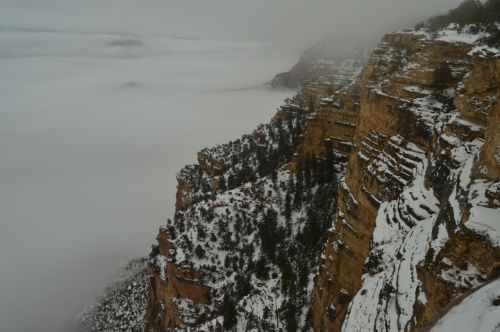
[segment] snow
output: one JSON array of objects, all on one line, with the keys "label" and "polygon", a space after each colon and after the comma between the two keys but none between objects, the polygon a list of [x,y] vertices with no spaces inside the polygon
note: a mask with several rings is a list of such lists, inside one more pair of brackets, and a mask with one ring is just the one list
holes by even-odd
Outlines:
[{"label": "snow", "polygon": [[102,296],[97,302],[87,308],[77,316],[74,323],[74,327],[65,330],[86,331],[139,331],[144,329],[144,319],[146,314],[147,298],[147,285],[148,275],[146,271],[146,259],[134,259],[109,283]]},{"label": "snow", "polygon": [[[372,252],[379,252],[382,256],[381,264],[375,273],[367,273],[363,274],[362,291],[358,292],[352,301],[343,327],[343,331],[370,331],[379,330],[400,331],[406,329],[414,314],[413,310],[416,301],[426,301],[425,295],[421,295],[422,291],[417,275],[416,267],[425,258],[432,235],[433,227],[436,219],[438,202],[431,189],[426,189],[424,175],[427,165],[427,161],[423,160],[416,169],[416,177],[412,184],[404,190],[400,197],[392,201],[382,203],[377,216],[375,229],[373,233],[373,247]],[[424,219],[419,221],[410,214],[404,212],[408,207]],[[384,294],[384,288],[390,285],[398,292],[390,294]],[[411,228],[408,223],[416,225]],[[397,222],[391,222],[395,217]],[[407,219],[406,223],[402,218]]]},{"label": "snow", "polygon": [[[406,86],[404,89],[405,91],[414,93],[418,93],[426,95],[430,95],[431,93],[432,92],[427,89],[425,89],[419,86]],[[415,67],[416,65],[412,63]],[[405,69],[409,69],[408,67]]]},{"label": "snow", "polygon": [[364,155],[362,151],[359,151],[358,154],[359,157],[366,162],[370,160],[369,159],[366,155]]},{"label": "snow", "polygon": [[158,268],[158,269],[160,272],[160,278],[165,281],[166,281],[166,277],[165,275],[167,264],[167,259],[166,257],[162,255],[158,255],[155,259],[155,263]]},{"label": "snow", "polygon": [[468,27],[465,27],[461,33],[458,29],[458,25],[452,24],[448,27],[440,31],[437,40],[452,43],[461,42],[459,43],[473,44],[480,39],[487,35],[484,33],[478,33],[476,34],[468,33]]},{"label": "snow", "polygon": [[456,119],[455,117],[455,122],[459,123],[459,124],[468,128],[472,131],[478,132],[484,129],[484,127],[480,125],[473,123],[463,118],[461,118],[457,117]]},{"label": "snow", "polygon": [[455,187],[449,198],[449,203],[453,210],[453,214],[455,222],[458,224],[461,220],[462,216],[462,210],[460,206],[460,204],[457,198],[457,188]]},{"label": "snow", "polygon": [[[261,241],[257,233],[259,224],[263,222],[259,209],[272,209],[278,212],[277,218],[278,226],[285,227],[288,223],[282,212],[282,206],[286,198],[285,186],[289,183],[292,173],[281,168],[277,173],[275,182],[270,176],[261,178],[252,183],[247,183],[237,188],[221,192],[180,212],[176,216],[178,224],[182,223],[186,226],[182,232],[178,232],[174,243],[176,250],[175,260],[177,266],[190,266],[207,276],[202,283],[216,290],[223,290],[233,286],[236,276],[232,266],[225,267],[226,257],[236,257],[244,261],[242,269],[251,262],[255,263],[262,256]],[[278,273],[277,279],[261,280],[254,275],[249,276],[252,290],[249,294],[237,302],[238,320],[238,330],[244,330],[257,318],[261,320],[265,306],[273,310],[267,320],[273,324],[276,320],[273,307],[281,308],[283,300],[283,294],[279,269],[271,269],[270,274]],[[200,317],[202,310],[213,311],[215,307],[208,305],[202,308],[191,301],[178,301],[180,315],[184,322],[195,324],[195,317]],[[307,220],[305,208],[292,211],[290,226],[292,236],[296,236]],[[312,277],[318,271],[313,268],[308,276],[309,280],[305,296],[309,298],[313,289]],[[192,250],[199,243],[205,250],[205,256],[199,259]],[[199,327],[208,329],[217,322],[220,318],[215,318]],[[237,221],[242,215],[246,215],[240,227],[244,227],[240,232],[236,230]],[[308,306],[304,305],[300,319],[304,325]],[[246,244],[252,246],[252,252],[249,257],[244,253]],[[220,301],[223,292],[219,292],[213,299],[213,303]],[[162,261],[160,255],[154,259],[161,270]],[[198,231],[200,227],[204,229],[205,236],[201,239]],[[212,233],[216,234],[215,241],[208,240]],[[193,243],[191,250],[185,243]],[[219,157],[224,158],[221,147]],[[159,277],[163,278],[163,270]]]},{"label": "snow", "polygon": [[487,200],[485,196],[485,192],[491,184],[491,182],[477,181],[471,185],[470,194],[472,207],[470,210],[470,215],[469,219],[465,224],[466,227],[474,231],[487,237],[495,247],[500,247],[500,208],[491,208],[486,206]]},{"label": "snow", "polygon": [[468,288],[477,286],[481,284],[481,280],[485,280],[487,276],[482,274],[478,272],[477,268],[468,262],[467,269],[460,269],[454,266],[449,259],[445,258],[442,262],[451,267],[442,271],[440,276],[442,279],[451,283],[457,288],[462,287]]},{"label": "snow", "polygon": [[494,209],[480,206],[476,206],[471,209],[471,216],[469,222],[467,223],[467,227],[474,230],[479,233],[487,235],[488,237],[496,247],[500,246],[500,209]]},{"label": "snow", "polygon": [[436,324],[431,330],[431,332],[468,332],[472,331],[485,332],[496,332],[500,331],[500,306],[493,304],[494,300],[500,301],[500,279],[498,279],[478,289],[453,308],[443,317]]},{"label": "snow", "polygon": [[490,47],[486,45],[478,45],[473,48],[468,54],[469,55],[475,55],[481,57],[492,56],[496,57],[500,56],[500,49],[494,47]]}]

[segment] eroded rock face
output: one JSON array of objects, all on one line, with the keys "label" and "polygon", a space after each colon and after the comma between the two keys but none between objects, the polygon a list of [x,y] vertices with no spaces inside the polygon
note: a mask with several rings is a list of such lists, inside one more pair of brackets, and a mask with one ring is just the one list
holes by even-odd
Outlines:
[{"label": "eroded rock face", "polygon": [[173,301],[175,299],[180,298],[204,304],[209,300],[210,288],[203,284],[203,275],[194,269],[190,268],[179,268],[172,262],[171,255],[175,248],[169,238],[168,230],[162,227],[157,237],[159,248],[159,254],[155,259],[160,262],[155,265],[150,265],[148,268],[150,275],[150,286],[148,292],[148,313],[146,330],[161,330],[167,327],[179,327],[184,324]]},{"label": "eroded rock face", "polygon": [[[495,194],[498,183],[498,159],[494,159],[498,149],[498,57],[475,57],[470,44],[435,39],[425,34],[409,32],[387,35],[374,51],[363,73],[361,83],[361,109],[354,140],[356,148],[349,158],[349,166],[340,187],[337,215],[324,254],[327,258],[316,281],[312,312],[313,328],[318,331],[335,331],[410,330],[425,324],[447,304],[467,290],[492,278],[500,263],[498,242],[482,223],[486,219],[500,220],[499,202],[486,198],[485,189],[492,187]],[[451,73],[444,82],[437,82],[436,68],[447,67]],[[353,299],[346,300],[346,293]]]},{"label": "eroded rock face", "polygon": [[[223,295],[230,292],[236,300],[235,326],[239,329],[259,328],[269,331],[283,326],[292,330],[311,327],[314,331],[400,331],[432,326],[445,307],[470,290],[497,277],[500,269],[500,241],[497,222],[500,218],[499,56],[476,51],[472,43],[458,42],[444,31],[436,36],[422,32],[408,31],[386,36],[372,54],[362,73],[352,64],[322,72],[316,61],[308,75],[300,78],[302,90],[282,107],[271,122],[236,141],[199,152],[197,165],[186,166],[179,174],[175,221],[158,234],[159,252],[150,264],[148,328],[154,330],[175,327],[211,330],[222,327]],[[282,257],[297,257],[297,243],[307,243],[308,233],[317,233],[320,228],[327,239],[321,257],[301,257],[301,265]],[[335,214],[330,229],[311,226],[311,220],[323,220],[315,214],[323,211],[322,217]],[[303,271],[296,277],[287,270],[288,265]],[[268,233],[281,235],[269,242]],[[340,179],[338,184],[327,182],[336,177]],[[311,159],[317,167],[311,173]],[[204,248],[193,248],[201,242]],[[243,280],[242,273],[252,277]]]},{"label": "eroded rock face", "polygon": [[353,81],[342,88],[336,89],[330,85],[326,85],[316,84],[314,91],[308,92],[314,96],[315,103],[312,107],[316,110],[315,114],[308,120],[305,134],[301,139],[293,158],[287,167],[293,171],[301,164],[303,164],[307,155],[320,156],[325,155],[326,150],[331,149],[336,159],[340,161],[346,161],[348,156],[352,151],[354,146],[353,143],[357,120],[359,115],[359,72],[352,72],[351,75]]}]

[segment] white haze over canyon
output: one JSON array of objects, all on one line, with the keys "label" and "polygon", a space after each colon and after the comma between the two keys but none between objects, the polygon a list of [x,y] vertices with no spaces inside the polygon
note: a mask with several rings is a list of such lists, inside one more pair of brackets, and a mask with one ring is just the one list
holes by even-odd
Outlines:
[{"label": "white haze over canyon", "polygon": [[61,331],[77,312],[92,301],[118,268],[130,258],[147,255],[158,228],[173,212],[175,197],[175,173],[185,164],[194,162],[199,149],[236,138],[271,118],[276,108],[292,91],[269,91],[262,85],[277,73],[291,68],[304,47],[313,45],[322,38],[333,37],[342,45],[353,45],[371,40],[387,29],[411,24],[416,20],[454,6],[460,1],[449,0],[313,1],[284,0],[268,1],[217,1],[49,0],[0,0],[0,331]]},{"label": "white haze over canyon", "polygon": [[0,143],[1,147],[0,228],[0,331],[55,331],[62,328],[61,324],[93,299],[116,268],[128,258],[146,255],[159,226],[172,216],[175,197],[175,174],[184,164],[195,162],[196,152],[205,146],[224,142],[248,132],[260,122],[268,121],[276,108],[291,91],[271,92],[260,86],[275,73],[292,65],[296,55],[269,46],[213,40],[187,40],[164,37],[141,37],[110,35],[88,35],[4,30],[0,32],[0,101]]}]

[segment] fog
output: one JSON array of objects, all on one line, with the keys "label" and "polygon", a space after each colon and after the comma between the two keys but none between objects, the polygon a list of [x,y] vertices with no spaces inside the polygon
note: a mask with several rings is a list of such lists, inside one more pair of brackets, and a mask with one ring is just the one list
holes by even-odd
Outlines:
[{"label": "fog", "polygon": [[291,68],[301,50],[324,38],[337,40],[339,48],[374,40],[384,31],[391,31],[437,12],[445,11],[459,2],[420,0],[341,1],[255,0],[173,1],[92,0],[84,1],[0,0],[0,331],[60,331],[73,316],[96,297],[106,282],[127,259],[147,254],[158,227],[173,213],[175,194],[175,173],[185,164],[192,163],[199,149],[236,138],[272,116],[276,108],[292,91],[270,91],[261,86],[276,73]]},{"label": "fog", "polygon": [[133,33],[170,34],[225,38],[227,39],[265,41],[300,49],[315,43],[319,39],[334,36],[338,42],[367,41],[395,28],[412,26],[416,21],[447,10],[459,4],[462,0],[282,0],[150,0],[144,1],[132,0],[0,0],[0,25],[38,28],[42,27],[60,30],[129,32]]}]

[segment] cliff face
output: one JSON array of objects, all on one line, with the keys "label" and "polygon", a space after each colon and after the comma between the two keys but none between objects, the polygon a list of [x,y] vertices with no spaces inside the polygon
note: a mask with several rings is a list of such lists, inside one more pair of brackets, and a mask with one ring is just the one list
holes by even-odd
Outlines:
[{"label": "cliff face", "polygon": [[[234,327],[240,330],[255,328],[269,330],[286,327],[291,330],[309,326],[307,315],[313,285],[312,278],[318,271],[321,250],[335,209],[337,176],[343,171],[347,157],[351,150],[359,104],[352,97],[359,94],[359,76],[362,68],[357,60],[345,60],[342,66],[324,61],[314,63],[301,91],[282,106],[269,124],[260,126],[254,132],[228,144],[198,152],[198,164],[184,167],[178,174],[176,213],[173,221],[161,229],[157,238],[159,246],[150,263],[150,282],[147,321],[147,330],[162,330],[166,328],[178,328],[215,329],[219,326]],[[235,317],[229,326],[229,317]]]},{"label": "cliff face", "polygon": [[[498,198],[499,130],[498,115],[499,57],[476,53],[471,43],[458,42],[451,31],[444,31],[439,38],[411,31],[386,36],[370,57],[361,79],[361,109],[354,140],[356,148],[349,158],[349,166],[340,186],[337,215],[333,224],[334,232],[328,239],[325,251],[326,260],[317,279],[312,307],[312,320],[315,331],[333,331],[410,330],[429,322],[450,302],[465,291],[497,276],[500,263],[498,236],[500,214]],[[439,67],[446,73],[439,77]]]},{"label": "cliff face", "polygon": [[[309,107],[315,111],[314,117],[310,118],[306,125],[306,131],[300,140],[293,158],[287,166],[292,171],[296,170],[299,165],[304,162],[307,155],[324,156],[327,150],[332,149],[339,164],[346,161],[353,148],[353,142],[360,105],[359,102],[359,88],[360,66],[351,65],[346,67],[331,75],[345,79],[336,87],[330,83],[314,82],[308,89],[304,89],[303,92],[307,97],[311,101]],[[351,78],[346,81],[345,78]]]},{"label": "cliff face", "polygon": [[495,280],[500,274],[500,112],[499,107],[500,59],[499,50],[483,45],[484,32],[474,34],[448,29],[434,34],[414,30],[386,35],[373,52],[362,72],[359,60],[323,61],[316,59],[308,66],[301,60],[300,92],[279,109],[272,121],[238,140],[199,152],[197,165],[187,166],[179,172],[175,219],[160,230],[149,267],[150,277],[147,330],[182,329],[216,330],[222,327],[228,329],[344,331],[400,331],[431,327],[447,309],[476,288]]},{"label": "cliff face", "polygon": [[326,76],[335,77],[335,81],[341,85],[348,85],[348,81],[353,77],[348,72],[358,69],[365,61],[366,57],[363,50],[351,51],[346,51],[345,48],[339,48],[329,43],[324,42],[319,44],[304,51],[300,57],[299,61],[287,72],[277,74],[270,84],[272,88],[288,88],[295,89],[307,86],[308,82],[320,82]]}]

